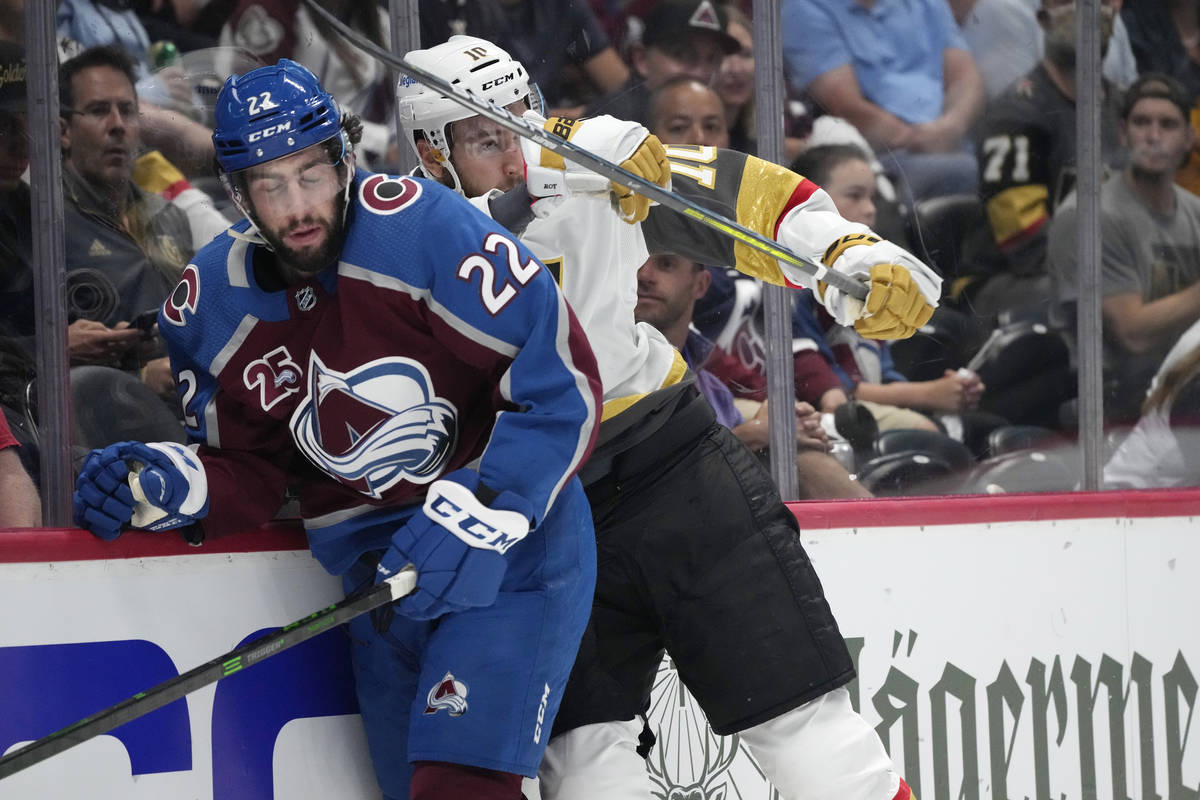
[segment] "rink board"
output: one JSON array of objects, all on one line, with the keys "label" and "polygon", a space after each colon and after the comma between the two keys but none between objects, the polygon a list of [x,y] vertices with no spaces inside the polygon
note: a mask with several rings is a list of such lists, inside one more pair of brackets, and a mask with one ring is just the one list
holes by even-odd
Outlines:
[{"label": "rink board", "polygon": [[[1200,742],[1194,732],[1200,640],[1195,618],[1200,608],[1200,491],[802,504],[796,507],[806,544],[859,668],[851,695],[889,747],[893,759],[922,798],[1137,798],[1193,796],[1200,783]],[[272,527],[233,538],[216,547],[188,548],[172,536],[133,534],[107,545],[80,531],[0,531],[0,751],[11,749],[232,649],[248,638],[306,615],[340,596],[338,583],[311,561],[296,531]],[[266,798],[377,798],[345,658],[344,631],[335,630],[1,782],[0,796],[8,800],[79,798],[258,800]],[[773,800],[774,795],[737,738],[715,739],[667,663],[660,672],[651,715],[660,739],[650,765],[659,796]]]}]

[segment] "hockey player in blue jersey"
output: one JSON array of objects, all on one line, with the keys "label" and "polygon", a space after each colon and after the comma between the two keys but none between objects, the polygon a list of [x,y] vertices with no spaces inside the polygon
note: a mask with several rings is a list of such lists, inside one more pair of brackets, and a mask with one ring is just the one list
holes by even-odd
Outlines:
[{"label": "hockey player in blue jersey", "polygon": [[576,120],[541,119],[531,107],[525,67],[487,40],[457,35],[442,45],[406,54],[407,62],[526,118],[660,185],[666,185],[811,259],[867,284],[870,294],[863,304],[787,265],[578,167],[410,78],[400,79],[399,114],[424,174],[462,192],[512,230],[555,272],[597,355],[604,391],[603,422],[595,451],[581,473],[595,519],[599,570],[594,607],[541,770],[541,800],[643,800],[653,794],[638,741],[653,679],[665,649],[718,734],[738,733],[782,797],[791,800],[906,800],[911,795],[873,729],[852,708],[845,684],[855,677],[851,659],[799,537],[798,525],[758,460],[715,417],[677,351],[651,326],[634,322],[638,270],[650,252],[678,252],[700,263],[729,264],[772,283],[813,287],[836,320],[876,339],[909,336],[929,319],[940,293],[940,278],[908,252],[839,216],[828,194],[802,176],[745,154],[711,147],[664,147],[643,126],[609,117]]},{"label": "hockey player in blue jersey", "polygon": [[178,384],[191,445],[125,442],[88,455],[74,493],[77,523],[110,540],[131,526],[151,530],[179,528],[195,543],[271,520],[291,488],[298,496],[312,554],[351,591],[413,563],[418,587],[389,613],[350,622],[354,674],[371,753],[382,792],[389,799],[520,798],[521,777],[536,773],[590,607],[595,579],[594,539],[588,507],[576,473],[593,446],[599,407],[598,369],[583,332],[545,267],[508,232],[436,182],[354,170],[354,125],[306,68],[286,60],[227,80],[217,100],[214,140],[222,181],[246,217],[200,251],[158,316]]}]

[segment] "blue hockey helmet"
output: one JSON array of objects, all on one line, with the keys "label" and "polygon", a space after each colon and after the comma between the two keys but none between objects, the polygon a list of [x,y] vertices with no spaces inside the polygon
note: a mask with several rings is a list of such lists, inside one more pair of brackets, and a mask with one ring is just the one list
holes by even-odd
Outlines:
[{"label": "blue hockey helmet", "polygon": [[213,139],[217,161],[224,173],[229,174],[291,154],[338,136],[342,136],[343,153],[347,146],[341,126],[341,114],[335,100],[322,86],[314,74],[302,65],[289,59],[280,59],[277,64],[258,68],[239,76],[235,74],[227,79],[217,98]]}]

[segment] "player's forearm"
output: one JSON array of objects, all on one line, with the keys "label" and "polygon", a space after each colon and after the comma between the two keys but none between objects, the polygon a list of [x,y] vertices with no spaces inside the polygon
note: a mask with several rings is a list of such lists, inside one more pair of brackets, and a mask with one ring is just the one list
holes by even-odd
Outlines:
[{"label": "player's forearm", "polygon": [[[530,503],[539,519],[560,487],[582,467],[596,442],[603,399],[598,367],[582,326],[559,296],[547,274],[544,280],[530,281],[520,299],[528,301],[535,292],[555,293],[543,303],[532,302],[525,307],[537,318],[548,314],[537,309],[552,305],[560,316],[557,322],[535,326],[541,334],[527,339],[508,367],[505,377],[505,397],[515,408],[499,412],[477,469],[483,481],[497,491],[510,490]],[[566,329],[565,341],[559,341],[561,331]],[[528,464],[536,464],[538,469],[528,469]]]},{"label": "player's forearm", "polygon": [[259,527],[274,518],[283,504],[287,482],[286,473],[269,460],[248,453],[231,450],[203,448],[199,451],[208,486],[208,492],[212,500],[208,513],[200,522],[206,541]]}]

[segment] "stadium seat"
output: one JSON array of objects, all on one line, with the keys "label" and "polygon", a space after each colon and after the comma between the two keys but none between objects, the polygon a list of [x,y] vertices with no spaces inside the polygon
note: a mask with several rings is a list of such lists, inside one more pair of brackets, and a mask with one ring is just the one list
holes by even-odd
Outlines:
[{"label": "stadium seat", "polygon": [[987,386],[978,408],[1005,417],[1010,423],[1059,428],[1059,407],[1073,395],[1075,386],[1068,344],[1062,334],[1037,318],[1017,320],[997,328],[973,357],[969,365]]},{"label": "stadium seat", "polygon": [[980,462],[960,485],[959,492],[966,494],[990,494],[1020,492],[1073,491],[1080,481],[1079,468],[1075,458],[1065,454],[1040,450],[1024,450],[1005,454]]},{"label": "stadium seat", "polygon": [[875,439],[874,449],[877,456],[884,456],[907,451],[917,452],[936,457],[947,464],[955,471],[965,470],[975,463],[971,453],[965,445],[939,432],[917,429],[896,429],[881,432]]},{"label": "stadium seat", "polygon": [[1058,433],[1046,427],[1031,425],[1005,425],[994,429],[987,435],[987,452],[989,457],[994,457],[1021,450],[1044,448],[1048,444],[1053,442],[1059,437]]},{"label": "stadium seat", "polygon": [[951,489],[946,482],[954,477],[956,470],[942,458],[922,452],[907,450],[875,457],[865,464],[856,476],[862,485],[877,496],[893,496],[927,494],[944,494]]}]

